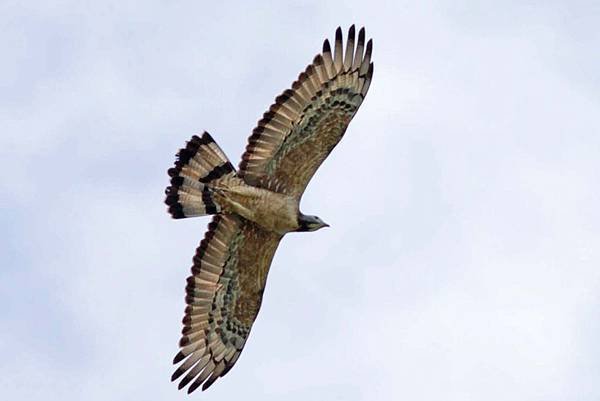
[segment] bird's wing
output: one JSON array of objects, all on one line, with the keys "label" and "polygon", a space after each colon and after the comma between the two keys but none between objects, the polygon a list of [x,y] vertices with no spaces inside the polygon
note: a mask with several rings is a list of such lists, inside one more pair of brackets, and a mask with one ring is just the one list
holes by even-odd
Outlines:
[{"label": "bird's wing", "polygon": [[268,272],[273,256],[281,238],[278,234],[264,230],[254,223],[235,215],[216,215],[209,225],[207,233],[197,249],[193,259],[192,274],[187,280],[186,295],[186,306],[180,345],[181,349],[174,359],[174,363],[182,363],[171,377],[173,381],[185,374],[179,385],[180,389],[190,383],[189,394],[201,385],[204,391],[218,378],[224,375],[233,367],[241,353],[259,310]]},{"label": "bird's wing", "polygon": [[341,29],[337,28],[333,54],[328,40],[325,40],[322,53],[316,56],[313,61],[292,85],[291,89],[284,91],[261,119],[251,135],[240,165],[239,173],[249,184],[300,197],[317,169],[342,137],[348,125],[360,106],[369,88],[373,72],[373,65],[371,61],[372,41],[368,41],[365,48],[365,28],[360,29],[355,47],[355,29],[353,25],[349,30],[345,51],[343,47]]}]

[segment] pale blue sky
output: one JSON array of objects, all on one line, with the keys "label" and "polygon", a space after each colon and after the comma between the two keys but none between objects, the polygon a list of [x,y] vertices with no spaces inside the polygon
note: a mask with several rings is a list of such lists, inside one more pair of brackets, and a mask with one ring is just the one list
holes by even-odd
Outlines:
[{"label": "pale blue sky", "polygon": [[302,202],[303,212],[318,215],[333,226],[328,230],[286,236],[274,260],[261,312],[241,358],[233,370],[198,399],[231,400],[234,396],[265,400],[472,400],[551,401],[600,399],[600,136],[600,6],[598,2],[364,2],[360,1],[260,2],[84,2],[78,1],[0,2],[0,126],[0,264],[0,301],[3,306],[0,335],[0,391],[4,400],[183,400],[189,397],[169,382],[184,307],[183,290],[193,254],[209,219],[170,220],[162,202],[175,152],[192,134],[208,130],[236,164],[256,121],[280,92],[287,88],[339,26],[364,25],[374,42],[375,74],[369,95],[340,145],[313,179]]}]

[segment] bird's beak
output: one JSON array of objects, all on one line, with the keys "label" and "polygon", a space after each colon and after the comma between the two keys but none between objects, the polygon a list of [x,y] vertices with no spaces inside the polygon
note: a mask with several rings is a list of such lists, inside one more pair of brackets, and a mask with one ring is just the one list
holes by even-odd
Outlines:
[{"label": "bird's beak", "polygon": [[324,223],[324,227],[330,227],[330,225],[326,223]]}]

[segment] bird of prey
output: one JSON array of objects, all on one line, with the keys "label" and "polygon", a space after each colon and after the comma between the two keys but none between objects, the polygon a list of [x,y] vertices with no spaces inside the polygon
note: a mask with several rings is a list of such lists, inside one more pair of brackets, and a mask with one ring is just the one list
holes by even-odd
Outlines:
[{"label": "bird of prey", "polygon": [[328,40],[324,40],[323,49],[292,85],[279,96],[259,121],[251,136],[237,171],[207,131],[200,136],[194,135],[178,153],[174,167],[168,170],[170,185],[165,191],[169,214],[176,219],[207,215],[215,215],[193,258],[192,274],[187,280],[182,336],[179,343],[180,349],[173,362],[180,365],[172,375],[173,381],[181,377],[179,390],[189,384],[188,394],[201,386],[204,391],[232,368],[240,356],[260,308],[270,265],[279,242],[286,233],[317,230],[328,225],[318,217],[300,213],[299,202],[311,177],[343,136],[350,122],[367,94],[373,76],[372,39],[365,44],[365,30],[359,29],[357,41],[354,26],[349,29],[344,49],[341,28],[336,29],[333,53]]}]

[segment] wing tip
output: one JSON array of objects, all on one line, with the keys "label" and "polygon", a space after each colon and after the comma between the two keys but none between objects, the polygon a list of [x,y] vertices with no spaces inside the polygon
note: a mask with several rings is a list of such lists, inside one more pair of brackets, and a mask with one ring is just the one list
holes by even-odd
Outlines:
[{"label": "wing tip", "polygon": [[[180,351],[180,352],[177,353],[173,359],[173,364],[177,364],[183,360],[184,358],[185,360],[186,355],[182,354],[184,353]],[[173,382],[173,379],[172,380]]]},{"label": "wing tip", "polygon": [[178,368],[171,376],[171,382],[173,382],[177,380],[185,371],[180,368]]},{"label": "wing tip", "polygon": [[360,43],[364,43],[365,37],[365,28],[363,27],[361,27],[358,34],[358,42]]},{"label": "wing tip", "polygon": [[216,380],[220,376],[214,376],[216,377],[212,378],[212,374],[211,376],[208,380],[203,383],[202,387],[202,391],[204,391],[208,389]]},{"label": "wing tip", "polygon": [[[178,386],[178,390],[182,390],[191,380],[191,378],[185,377],[179,382]],[[189,390],[188,388],[188,392],[189,394]]]},{"label": "wing tip", "polygon": [[323,46],[322,53],[331,53],[331,47],[328,39],[325,39]]},{"label": "wing tip", "polygon": [[371,37],[367,42],[366,49],[366,53],[364,54],[369,54],[369,56],[372,52],[373,41]]},{"label": "wing tip", "polygon": [[190,394],[196,390],[200,385],[201,383],[194,382],[188,387],[187,392],[189,394]]}]

